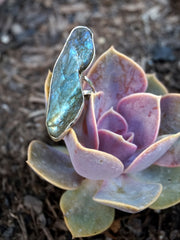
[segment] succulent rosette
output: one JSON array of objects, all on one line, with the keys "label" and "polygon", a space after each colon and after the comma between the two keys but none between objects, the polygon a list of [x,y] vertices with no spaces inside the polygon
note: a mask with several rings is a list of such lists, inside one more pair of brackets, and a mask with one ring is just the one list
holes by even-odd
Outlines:
[{"label": "succulent rosette", "polygon": [[[152,74],[146,75],[141,67],[131,59],[111,47],[93,65],[87,75],[94,85],[96,92],[86,96],[83,112],[77,122],[64,138],[67,149],[61,146],[55,148],[39,141],[34,141],[29,145],[28,154],[28,164],[35,172],[48,181],[58,187],[67,190],[61,197],[60,206],[67,226],[71,232],[73,237],[81,237],[94,235],[100,233],[109,227],[114,219],[114,208],[131,213],[136,213],[148,207],[154,209],[163,209],[174,205],[180,202],[180,94],[169,93],[162,83]],[[46,98],[47,102],[51,74],[49,74],[45,84]],[[88,90],[88,85],[84,84],[83,88]]]}]

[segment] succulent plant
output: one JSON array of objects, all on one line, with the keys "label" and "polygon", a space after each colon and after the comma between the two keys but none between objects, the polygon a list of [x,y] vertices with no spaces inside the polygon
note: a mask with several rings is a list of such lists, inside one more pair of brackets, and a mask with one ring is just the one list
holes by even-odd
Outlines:
[{"label": "succulent plant", "polygon": [[[111,225],[114,219],[115,209],[131,213],[135,213],[147,208],[156,209],[165,209],[180,202],[180,94],[169,93],[162,83],[152,74],[145,74],[142,68],[131,59],[110,47],[94,64],[86,75],[92,82],[96,91],[85,97],[84,107],[80,118],[64,137],[66,148],[62,146],[56,147],[49,146],[42,142],[36,140],[31,142],[28,149],[28,164],[40,176],[57,187],[67,190],[60,199],[60,207],[63,213],[65,222],[73,237],[85,237],[101,233]],[[47,102],[51,76],[50,72],[45,83],[45,93]],[[86,82],[82,88],[90,89]]]}]

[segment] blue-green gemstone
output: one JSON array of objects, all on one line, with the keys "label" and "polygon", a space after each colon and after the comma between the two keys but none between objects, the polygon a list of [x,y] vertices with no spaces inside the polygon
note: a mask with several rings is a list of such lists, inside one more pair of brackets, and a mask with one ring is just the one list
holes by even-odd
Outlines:
[{"label": "blue-green gemstone", "polygon": [[57,141],[63,138],[67,131],[76,121],[79,117],[84,105],[84,97],[82,91],[82,84],[81,73],[88,67],[92,60],[94,56],[94,51],[93,33],[86,27],[80,26],[73,29],[68,38],[61,53],[60,54],[54,66],[51,82],[50,89],[48,104],[47,108],[46,123],[47,129],[49,134],[53,140]]}]

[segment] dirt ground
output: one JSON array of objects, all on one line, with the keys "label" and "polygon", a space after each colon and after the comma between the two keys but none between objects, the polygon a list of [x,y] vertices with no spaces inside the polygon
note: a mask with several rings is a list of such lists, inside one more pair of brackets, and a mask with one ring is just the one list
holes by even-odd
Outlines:
[{"label": "dirt ground", "polygon": [[[89,0],[84,1],[70,0],[0,0],[0,165],[0,240],[70,240],[71,236],[63,221],[63,217],[58,205],[60,197],[63,191],[52,186],[35,175],[25,162],[29,142],[33,139],[38,139],[50,144],[54,144],[47,135],[45,127],[45,112],[43,86],[48,69],[51,69],[71,29],[76,26],[83,25],[90,27],[95,34],[96,58],[112,45],[119,51],[134,59],[148,72],[155,72],[160,80],[168,87],[171,92],[180,92],[180,86],[179,76],[180,70],[180,22],[178,17],[180,12],[180,1],[170,0],[137,0],[132,1],[120,0]],[[171,208],[157,212],[149,209],[133,215],[116,211],[116,219],[111,228],[102,234],[86,239],[107,240],[180,240],[180,204]]]}]

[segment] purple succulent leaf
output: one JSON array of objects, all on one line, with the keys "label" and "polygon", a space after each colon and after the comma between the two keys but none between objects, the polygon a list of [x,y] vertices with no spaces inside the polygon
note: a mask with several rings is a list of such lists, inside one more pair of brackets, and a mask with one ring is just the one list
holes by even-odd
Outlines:
[{"label": "purple succulent leaf", "polygon": [[98,91],[100,92],[92,93],[91,95],[94,106],[96,120],[98,123],[98,119],[103,115],[106,103],[106,98],[103,92],[102,91]]},{"label": "purple succulent leaf", "polygon": [[173,94],[168,94],[162,97],[161,102],[161,121],[160,134],[169,134],[176,133],[180,131],[180,94],[171,93]]},{"label": "purple succulent leaf", "polygon": [[139,148],[143,148],[148,146],[153,143],[156,139],[158,134],[160,123],[160,97],[158,97],[152,94],[146,93],[136,93],[138,94],[133,94],[122,99],[120,101],[118,105],[118,111],[126,120],[128,124],[128,131],[133,132],[134,132],[134,142],[138,147]]},{"label": "purple succulent leaf", "polygon": [[98,150],[83,147],[78,141],[77,137],[73,129],[70,129],[68,133],[65,137],[64,140],[68,149],[72,163],[74,167],[78,174],[89,179],[96,180],[103,180],[118,176],[122,173],[124,168],[123,165],[119,159],[112,155]]},{"label": "purple succulent leaf", "polygon": [[131,173],[141,171],[145,169],[154,163],[159,159],[178,141],[180,137],[180,133],[176,133],[178,134],[166,135],[160,137],[162,138],[151,145],[143,151],[142,151],[134,160],[132,155],[132,160],[133,160],[130,164],[125,170],[126,173]]},{"label": "purple succulent leaf", "polygon": [[123,133],[123,138],[127,141],[133,143],[134,139],[134,133],[132,132],[128,132],[124,134]]},{"label": "purple succulent leaf", "polygon": [[134,144],[127,141],[120,135],[114,133],[108,130],[102,129],[101,128],[98,132],[99,136],[99,150],[109,153],[120,159],[120,161],[124,163],[130,156],[134,154],[137,148],[138,147]]},{"label": "purple succulent leaf", "polygon": [[153,183],[147,183],[143,181],[138,181],[130,176],[131,175],[122,175],[117,178],[112,179],[108,181],[104,181],[99,191],[94,195],[93,200],[95,201],[114,208],[127,212],[131,213],[135,213],[141,211],[149,206],[158,199],[159,196],[162,190],[162,186],[161,184]]},{"label": "purple succulent leaf", "polygon": [[98,129],[106,129],[113,132],[118,134],[121,135],[125,134],[127,132],[128,126],[126,120],[118,113],[111,108],[111,109],[104,113],[98,121],[97,125],[98,127]]},{"label": "purple succulent leaf", "polygon": [[97,131],[97,127],[96,122],[94,110],[94,102],[93,95],[89,96],[85,96],[85,102],[83,111],[80,117],[77,122],[74,126],[73,128],[75,131],[78,139],[80,143],[84,146],[89,148],[98,149],[99,145],[99,140]]},{"label": "purple succulent leaf", "polygon": [[180,136],[178,139],[169,149],[161,158],[159,158],[157,162],[155,162],[156,165],[166,167],[180,167]]},{"label": "purple succulent leaf", "polygon": [[78,188],[82,182],[83,178],[76,173],[73,167],[69,156],[61,151],[49,146],[44,143],[35,140],[30,143],[28,150],[28,160],[27,162],[30,167],[39,175],[44,179],[52,184],[57,187],[68,190],[72,190]]},{"label": "purple succulent leaf", "polygon": [[136,92],[144,92],[147,87],[147,81],[146,76],[142,68],[136,63],[131,59],[115,50],[112,46],[111,48],[102,55],[99,58],[95,63],[90,70],[88,74],[88,78],[93,82],[96,91],[103,91],[106,97],[106,103],[104,106],[103,112],[107,111],[110,107],[116,108],[118,102],[121,98]]}]

